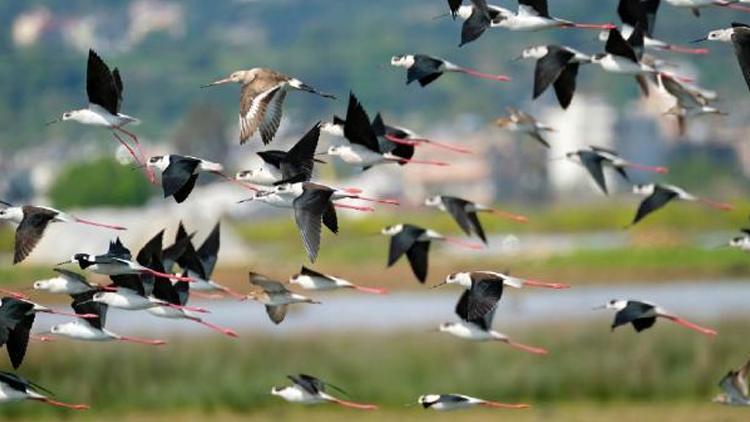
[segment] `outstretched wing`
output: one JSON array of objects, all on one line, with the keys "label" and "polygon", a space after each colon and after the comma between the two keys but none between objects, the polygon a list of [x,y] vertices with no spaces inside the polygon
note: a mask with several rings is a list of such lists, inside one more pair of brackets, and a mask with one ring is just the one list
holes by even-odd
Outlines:
[{"label": "outstretched wing", "polygon": [[44,208],[29,206],[24,206],[23,209],[24,216],[16,230],[14,256],[14,264],[23,261],[33,250],[41,239],[47,226],[58,214],[57,212]]},{"label": "outstretched wing", "polygon": [[260,128],[261,137],[264,144],[270,143],[274,137],[280,123],[283,103],[286,95],[285,81],[270,80],[263,84],[244,85],[242,88],[239,120],[240,126],[240,143],[243,144]]},{"label": "outstretched wing", "polygon": [[249,282],[253,285],[259,287],[265,291],[269,293],[284,293],[289,292],[282,283],[271,279],[263,275],[253,272],[249,272]]},{"label": "outstretched wing", "polygon": [[295,221],[301,234],[306,251],[310,260],[314,262],[317,256],[320,244],[322,218],[324,214],[329,207],[333,191],[329,189],[325,189],[309,188],[305,187],[302,194],[293,201]]},{"label": "outstretched wing", "polygon": [[653,194],[652,194],[642,201],[638,209],[635,217],[632,223],[634,225],[651,213],[663,207],[669,202],[679,196],[673,191],[660,188],[657,186]]},{"label": "outstretched wing", "polygon": [[99,56],[91,49],[89,51],[87,67],[87,82],[86,87],[89,103],[98,105],[106,110],[116,116],[119,110],[120,94],[121,89],[118,89],[118,85],[109,68]]},{"label": "outstretched wing", "polygon": [[578,154],[582,164],[586,169],[594,180],[598,187],[606,194],[608,194],[602,163],[603,157],[595,152],[581,151]]},{"label": "outstretched wing", "polygon": [[573,52],[555,45],[548,45],[546,55],[538,60],[535,67],[535,72],[533,92],[533,98],[536,99],[549,87],[549,85],[556,81],[565,69],[571,59],[575,56]]},{"label": "outstretched wing", "polygon": [[[183,188],[190,185],[191,191],[197,177],[195,171],[200,163],[200,160],[193,158],[171,155],[169,164],[162,174],[162,186],[165,198],[175,195],[175,201],[182,202],[177,198],[176,194],[184,189]],[[180,195],[183,201],[188,195]]]},{"label": "outstretched wing", "polygon": [[625,40],[617,29],[611,29],[605,46],[605,50],[607,53],[622,57],[637,63],[639,61],[636,53],[631,45]]},{"label": "outstretched wing", "polygon": [[282,184],[293,178],[298,182],[304,182],[310,180],[313,172],[315,151],[317,147],[320,134],[320,122],[319,122],[305,134],[302,139],[291,148],[280,162],[280,168],[283,180],[276,183]]},{"label": "outstretched wing", "polygon": [[732,39],[739,65],[748,88],[750,88],[750,28],[744,27],[735,27]]},{"label": "outstretched wing", "polygon": [[376,134],[371,125],[369,116],[360,102],[352,92],[350,94],[346,119],[344,126],[344,135],[350,143],[360,145],[376,153],[380,153],[379,145]]}]

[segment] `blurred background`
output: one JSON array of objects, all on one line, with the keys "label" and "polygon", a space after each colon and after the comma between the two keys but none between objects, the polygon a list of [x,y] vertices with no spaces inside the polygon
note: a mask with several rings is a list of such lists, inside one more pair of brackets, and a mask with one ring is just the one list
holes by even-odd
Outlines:
[{"label": "blurred background", "polygon": [[[222,162],[230,174],[257,165],[260,139],[238,145],[238,87],[198,88],[239,68],[271,67],[339,97],[337,102],[301,94],[288,96],[281,128],[270,149],[286,149],[316,122],[345,114],[348,90],[354,91],[373,117],[380,110],[387,123],[407,127],[431,139],[469,146],[476,154],[455,154],[423,145],[416,157],[449,161],[451,167],[386,166],[359,173],[334,160],[317,167],[317,178],[333,185],[362,188],[370,196],[400,198],[402,207],[378,206],[374,213],[341,212],[341,234],[325,234],[316,269],[365,284],[391,288],[388,297],[366,297],[345,293],[315,295],[325,304],[295,309],[280,327],[272,326],[260,305],[225,301],[198,302],[214,310],[209,320],[238,329],[242,338],[230,341],[183,322],[156,319],[148,315],[110,310],[112,330],[167,337],[171,344],[157,349],[125,345],[33,342],[21,373],[56,392],[61,400],[90,402],[94,408],[82,416],[25,403],[0,407],[0,416],[16,419],[61,418],[148,420],[347,418],[353,414],[329,408],[303,409],[282,404],[267,392],[288,373],[310,372],[345,388],[355,398],[384,404],[385,413],[355,416],[397,420],[427,418],[420,408],[402,406],[424,393],[458,392],[496,400],[530,402],[536,409],[507,415],[530,420],[627,420],[744,420],[748,414],[710,404],[719,378],[748,357],[747,328],[750,262],[743,252],[719,248],[747,221],[750,162],[747,91],[730,44],[711,44],[708,56],[659,55],[702,86],[719,92],[719,108],[731,114],[690,119],[687,132],[680,136],[675,118],[662,115],[674,101],[657,90],[642,98],[632,78],[613,76],[591,66],[580,69],[577,93],[568,111],[560,110],[551,91],[532,103],[533,61],[513,61],[525,47],[553,42],[594,54],[604,49],[596,31],[566,30],[522,34],[493,29],[472,44],[458,49],[460,22],[433,18],[448,11],[442,0],[236,0],[232,1],[106,0],[34,1],[4,0],[0,10],[0,198],[18,204],[52,205],[88,219],[128,226],[121,239],[134,251],[162,227],[170,240],[180,219],[200,242],[216,222],[222,220],[222,246],[216,280],[245,292],[248,269],[286,280],[306,259],[290,213],[257,204],[236,204],[250,193],[207,175],[190,198],[178,207],[128,163],[107,131],[65,123],[47,126],[43,123],[84,104],[87,49],[94,48],[111,67],[119,67],[125,83],[123,111],[143,121],[133,128],[150,154],[179,153]],[[490,245],[478,254],[449,246],[433,248],[428,284],[435,284],[452,271],[485,269],[574,285],[561,292],[510,291],[499,310],[495,327],[517,339],[551,349],[549,357],[528,356],[495,344],[464,344],[428,330],[450,319],[458,290],[426,290],[415,281],[404,261],[386,270],[387,239],[375,236],[384,225],[410,221],[454,236],[461,233],[447,215],[420,206],[426,195],[453,194],[529,216],[528,225],[482,216]],[[734,212],[721,214],[692,203],[673,204],[627,231],[640,199],[615,177],[608,177],[612,194],[602,196],[581,167],[560,159],[565,153],[591,144],[614,148],[633,162],[670,167],[670,174],[659,179],[634,171],[634,182],[673,182],[693,193],[736,204]],[[101,253],[116,233],[72,225],[53,225],[27,261],[12,268],[13,225],[0,226],[0,286],[20,288],[52,275],[51,266],[77,252]],[[637,336],[628,327],[609,333],[610,316],[590,309],[614,297],[652,300],[720,331],[718,338],[708,339],[663,323]],[[485,72],[511,75],[513,82],[501,84],[454,75],[445,76],[425,89],[404,85],[405,71],[386,66],[393,54],[428,53]],[[655,37],[680,45],[747,17],[731,10],[708,9],[696,20],[689,11],[662,4]],[[548,151],[529,138],[502,131],[491,123],[510,106],[520,108],[555,128]],[[617,22],[617,1],[550,0],[551,14],[581,22]],[[481,420],[505,413],[480,411],[449,415],[451,419]],[[65,308],[68,299],[35,294],[35,300]],[[44,329],[59,320],[40,316],[36,328]],[[341,141],[323,134],[318,149]],[[515,10],[514,1],[499,4]]]}]

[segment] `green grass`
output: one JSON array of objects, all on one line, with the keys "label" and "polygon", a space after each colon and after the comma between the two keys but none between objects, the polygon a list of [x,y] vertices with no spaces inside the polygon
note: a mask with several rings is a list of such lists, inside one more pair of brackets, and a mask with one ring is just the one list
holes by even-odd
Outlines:
[{"label": "green grass", "polygon": [[[415,331],[385,336],[344,333],[330,337],[317,335],[278,337],[245,336],[237,340],[214,337],[190,341],[176,339],[162,348],[120,344],[96,344],[67,342],[31,343],[29,355],[20,373],[55,391],[61,400],[92,403],[91,416],[130,413],[155,415],[187,412],[272,414],[284,403],[268,394],[271,386],[285,383],[285,374],[301,372],[313,373],[348,390],[352,399],[374,402],[391,411],[402,411],[404,404],[427,392],[459,392],[509,402],[527,402],[539,408],[567,402],[606,404],[637,402],[647,403],[704,402],[717,392],[716,383],[727,371],[747,358],[746,325],[742,322],[719,324],[719,336],[711,339],[664,322],[639,335],[627,327],[609,333],[609,315],[602,314],[600,323],[583,326],[557,326],[526,330],[506,330],[520,341],[549,348],[550,356],[531,356],[499,344],[477,344],[462,342],[443,334]],[[18,403],[0,407],[0,418],[69,416],[70,412],[34,403]]]}]

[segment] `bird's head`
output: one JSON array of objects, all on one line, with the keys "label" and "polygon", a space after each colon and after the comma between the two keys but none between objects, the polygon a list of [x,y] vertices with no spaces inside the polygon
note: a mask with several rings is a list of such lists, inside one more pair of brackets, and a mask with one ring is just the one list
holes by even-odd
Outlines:
[{"label": "bird's head", "polygon": [[603,305],[595,309],[609,309],[619,311],[623,309],[627,306],[627,300],[616,299],[612,299],[607,302]]},{"label": "bird's head", "polygon": [[445,280],[443,284],[450,284],[459,285],[465,288],[471,288],[472,281],[471,276],[469,272],[457,272],[448,275]]},{"label": "bird's head", "polygon": [[345,150],[345,146],[331,146],[326,150],[326,155],[333,156],[339,156],[343,154]]},{"label": "bird's head", "polygon": [[576,161],[576,162],[580,161],[580,156],[578,151],[573,151],[565,153],[565,158],[571,161]]},{"label": "bird's head", "polygon": [[381,234],[390,236],[395,235],[399,233],[403,230],[403,225],[401,224],[397,224],[399,225],[394,225],[388,226],[384,228],[381,230]]},{"label": "bird's head", "polygon": [[16,223],[20,223],[23,218],[23,209],[20,207],[8,207],[6,208],[0,208],[0,220],[11,221]]},{"label": "bird's head", "polygon": [[749,243],[750,243],[750,239],[747,237],[742,236],[738,236],[730,240],[728,244],[731,247],[738,247],[736,248],[742,247]]},{"label": "bird's head", "polygon": [[261,184],[264,183],[272,183],[276,181],[276,179],[269,169],[265,166],[261,166],[257,168],[252,170],[247,170],[236,173],[235,179],[238,180]]},{"label": "bird's head", "polygon": [[51,288],[51,284],[56,280],[62,279],[59,277],[56,278],[48,279],[35,281],[33,284],[33,289],[43,291],[48,290]]},{"label": "bird's head", "polygon": [[454,330],[455,330],[458,325],[457,323],[453,322],[444,322],[446,323],[441,323],[438,327],[438,331],[443,332],[450,332]]},{"label": "bird's head", "polygon": [[436,403],[440,400],[440,396],[436,394],[428,394],[426,395],[422,395],[418,397],[417,402],[417,403],[421,405],[425,408],[427,408],[435,404]]},{"label": "bird's head", "polygon": [[706,41],[725,42],[732,42],[732,36],[734,32],[734,28],[725,28],[711,31],[703,38],[693,41],[696,42]]},{"label": "bird's head", "polygon": [[599,54],[592,55],[591,58],[591,62],[594,63],[599,63],[608,55],[605,53],[597,53]]},{"label": "bird's head", "polygon": [[425,199],[424,204],[426,206],[436,207],[442,204],[442,200],[441,196],[437,195],[433,196],[432,196]]},{"label": "bird's head", "polygon": [[272,395],[281,397],[285,397],[290,391],[290,387],[285,387],[273,386],[270,392],[271,394]]},{"label": "bird's head", "polygon": [[166,170],[166,169],[169,164],[169,156],[165,155],[163,156],[153,156],[149,158],[146,165],[151,168],[156,168],[162,171]]},{"label": "bird's head", "polygon": [[256,68],[248,70],[241,70],[233,72],[228,77],[214,81],[202,87],[207,87],[225,84],[230,83],[237,83],[246,84],[252,82],[255,78],[260,70],[261,69]]},{"label": "bird's head", "polygon": [[106,292],[97,292],[92,295],[92,297],[91,301],[94,302],[99,302],[103,303],[106,299]]},{"label": "bird's head", "polygon": [[536,46],[526,47],[521,53],[515,60],[528,59],[540,59],[548,54],[548,49],[546,45],[540,45]]},{"label": "bird's head", "polygon": [[413,55],[396,55],[392,57],[390,62],[391,66],[409,68],[415,64],[415,60]]},{"label": "bird's head", "polygon": [[652,195],[655,189],[655,185],[653,184],[635,184],[632,189],[633,193],[641,195]]}]

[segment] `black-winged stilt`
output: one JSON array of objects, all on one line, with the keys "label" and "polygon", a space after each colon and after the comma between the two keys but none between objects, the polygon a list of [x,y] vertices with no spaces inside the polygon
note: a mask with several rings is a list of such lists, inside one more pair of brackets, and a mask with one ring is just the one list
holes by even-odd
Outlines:
[{"label": "black-winged stilt", "polygon": [[71,404],[55,400],[47,397],[53,393],[43,387],[18,375],[3,371],[0,371],[0,403],[4,403],[23,400],[30,400],[42,402],[53,406],[66,408],[76,410],[86,410],[90,407],[85,404]]},{"label": "black-winged stilt", "polygon": [[447,212],[465,233],[470,236],[475,233],[486,245],[487,241],[485,233],[477,214],[481,212],[493,213],[520,223],[525,223],[529,220],[527,217],[499,210],[457,197],[442,195],[438,195],[427,198],[424,203],[426,206],[435,207],[442,211]]},{"label": "black-winged stilt", "polygon": [[572,101],[575,92],[577,75],[580,65],[592,63],[591,56],[567,46],[549,44],[529,47],[523,50],[517,60],[524,59],[536,59],[532,99],[537,99],[552,84],[558,102],[563,109],[567,109]]},{"label": "black-winged stilt", "polygon": [[508,409],[524,409],[532,407],[527,404],[509,404],[481,399],[465,395],[452,393],[453,394],[429,394],[423,395],[418,398],[417,403],[424,408],[439,411],[448,411],[464,409],[475,407],[497,408]]},{"label": "black-winged stilt", "polygon": [[480,72],[473,69],[465,68],[438,57],[422,54],[405,54],[393,56],[390,61],[391,66],[400,67],[407,69],[407,74],[406,85],[418,80],[420,86],[424,87],[436,80],[444,73],[449,72],[466,74],[474,77],[504,82],[510,81],[510,77],[503,75],[497,75]]},{"label": "black-winged stilt", "polygon": [[174,154],[159,156],[153,156],[148,159],[147,166],[158,169],[161,173],[162,177],[162,187],[165,198],[172,196],[177,203],[182,203],[189,195],[193,189],[200,173],[205,172],[222,175],[223,167],[221,164],[205,160],[197,157]]},{"label": "black-winged stilt", "polygon": [[387,294],[387,289],[379,288],[366,287],[354,284],[347,280],[315,271],[307,267],[302,266],[299,273],[290,277],[289,282],[291,284],[297,285],[306,290],[331,290],[344,288],[353,289],[367,293],[380,294]]},{"label": "black-winged stilt", "polygon": [[270,394],[280,397],[289,402],[309,405],[313,404],[328,403],[334,403],[345,407],[363,410],[376,410],[378,406],[371,404],[365,404],[357,403],[340,399],[331,395],[326,392],[326,387],[330,387],[344,394],[348,394],[341,389],[331,384],[309,375],[303,374],[297,375],[288,375],[287,378],[292,381],[293,385],[284,387],[273,387]]},{"label": "black-winged stilt", "polygon": [[717,202],[704,198],[695,196],[678,187],[673,185],[653,184],[642,184],[633,186],[633,193],[647,196],[640,204],[635,217],[630,226],[634,225],[651,213],[663,207],[668,203],[674,200],[679,200],[695,202],[699,202],[705,205],[719,210],[726,211],[732,210],[733,206],[729,204]]},{"label": "black-winged stilt", "polygon": [[603,170],[605,166],[611,167],[627,181],[630,181],[629,176],[626,170],[630,169],[653,172],[661,174],[667,174],[669,170],[665,167],[657,166],[650,166],[633,163],[623,158],[615,150],[597,146],[589,146],[589,148],[569,152],[565,154],[565,158],[584,167],[597,185],[601,189],[603,193],[608,194],[608,191]]},{"label": "black-winged stilt", "polygon": [[621,325],[632,324],[636,332],[640,332],[653,326],[658,317],[667,319],[677,324],[703,334],[713,336],[717,334],[715,330],[703,327],[681,318],[650,302],[635,300],[622,300],[614,299],[594,309],[610,309],[616,311],[615,318],[612,324],[611,329],[613,330]]}]

